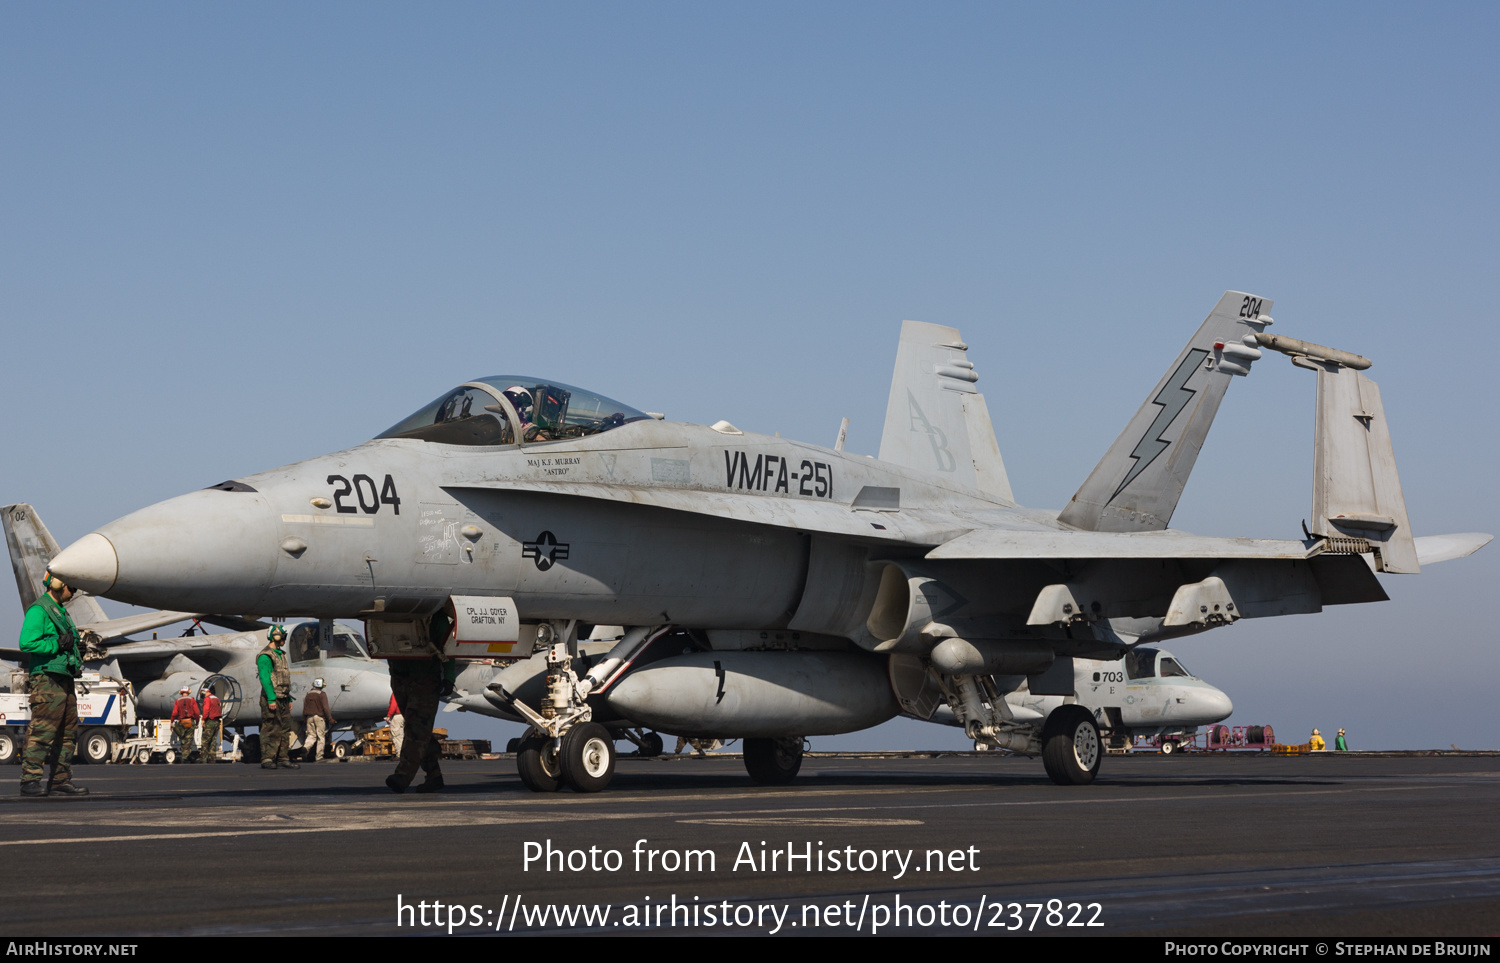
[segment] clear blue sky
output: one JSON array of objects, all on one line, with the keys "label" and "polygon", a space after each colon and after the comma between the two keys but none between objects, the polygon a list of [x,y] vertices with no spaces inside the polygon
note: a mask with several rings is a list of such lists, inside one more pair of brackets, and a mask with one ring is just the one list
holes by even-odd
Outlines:
[{"label": "clear blue sky", "polygon": [[[1058,508],[1071,495],[1194,327],[1227,287],[1275,298],[1276,331],[1373,357],[1417,533],[1498,531],[1495,391],[1500,9],[1492,4],[859,4],[7,4],[0,8],[0,308],[8,343],[0,501],[32,501],[63,544],[137,507],[208,484],[361,442],[457,381],[509,369],[543,373],[685,421],[717,421],[831,445],[841,417],[851,417],[850,450],[876,450],[899,322],[906,317],[958,326],[970,344],[1019,500]],[[1392,603],[1239,625],[1169,647],[1236,700],[1235,722],[1272,723],[1285,738],[1347,726],[1355,746],[1500,746],[1492,699],[1499,641],[1488,603],[1500,576],[1500,548],[1386,582]],[[1274,356],[1233,387],[1173,525],[1204,533],[1293,537],[1310,505],[1312,378]],[[914,724],[874,738],[885,745],[933,744],[952,737]],[[19,625],[17,600],[0,591],[0,622]]]}]

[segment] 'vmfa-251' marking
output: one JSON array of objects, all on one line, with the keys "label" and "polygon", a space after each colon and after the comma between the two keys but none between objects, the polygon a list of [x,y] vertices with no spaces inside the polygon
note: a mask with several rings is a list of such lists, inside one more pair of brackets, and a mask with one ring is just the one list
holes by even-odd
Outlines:
[{"label": "'vmfa-251' marking", "polygon": [[795,494],[818,498],[834,499],[833,467],[825,462],[785,457],[767,453],[757,453],[752,461],[746,452],[738,450],[724,450],[726,488],[752,491]]},{"label": "'vmfa-251' marking", "polygon": [[[951,720],[979,743],[1042,756],[1060,784],[1092,781],[1107,742],[1132,727],[1129,706],[1097,716],[1079,703],[1083,660],[1114,663],[1141,644],[1256,619],[1386,598],[1374,571],[1401,573],[1476,550],[1489,536],[1412,537],[1378,390],[1358,356],[1268,334],[1270,301],[1229,291],[1192,336],[1061,513],[1017,507],[966,345],[953,327],[903,323],[878,460],[717,425],[674,424],[580,387],[515,374],[480,378],[454,387],[365,445],[232,481],[152,506],[102,527],[56,557],[54,572],[84,589],[136,604],[200,611],[364,618],[371,651],[384,658],[500,659],[464,670],[455,697],[463,708],[526,721],[517,766],[533,790],[600,790],[610,781],[618,738],[651,750],[664,732],[697,740],[742,738],[750,775],[771,784],[795,777],[804,737],[875,726],[898,713]],[[1284,352],[1317,376],[1315,510],[1304,537],[1283,540],[1203,537],[1166,528],[1230,381],[1247,374],[1264,347]],[[439,611],[456,625],[447,640],[430,641]],[[466,617],[498,605],[506,620]]]}]

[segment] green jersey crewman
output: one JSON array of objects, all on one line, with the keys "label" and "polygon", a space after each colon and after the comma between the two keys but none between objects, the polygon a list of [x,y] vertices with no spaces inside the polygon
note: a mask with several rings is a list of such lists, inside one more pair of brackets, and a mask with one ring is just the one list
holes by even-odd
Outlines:
[{"label": "green jersey crewman", "polygon": [[[27,609],[18,645],[27,661],[29,702],[31,717],[23,752],[20,791],[23,796],[62,795],[85,795],[88,790],[72,783],[72,761],[77,741],[78,719],[75,680],[81,675],[83,666],[79,651],[78,630],[63,606],[74,597],[74,590],[49,572],[43,573],[43,594]],[[51,783],[43,784],[44,767],[52,765]]]},{"label": "green jersey crewman", "polygon": [[273,625],[267,633],[268,645],[256,656],[261,692],[261,718],[260,727],[261,765],[263,769],[297,769],[301,767],[290,761],[288,745],[292,726],[291,691],[291,677],[287,657],[283,649],[286,633],[281,625]]}]

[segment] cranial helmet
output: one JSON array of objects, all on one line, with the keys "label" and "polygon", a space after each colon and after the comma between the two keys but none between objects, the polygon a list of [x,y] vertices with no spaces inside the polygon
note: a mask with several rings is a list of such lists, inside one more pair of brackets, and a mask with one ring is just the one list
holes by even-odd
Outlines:
[{"label": "cranial helmet", "polygon": [[286,633],[284,627],[277,625],[272,625],[267,634],[268,641],[273,642],[283,642],[286,638]]}]

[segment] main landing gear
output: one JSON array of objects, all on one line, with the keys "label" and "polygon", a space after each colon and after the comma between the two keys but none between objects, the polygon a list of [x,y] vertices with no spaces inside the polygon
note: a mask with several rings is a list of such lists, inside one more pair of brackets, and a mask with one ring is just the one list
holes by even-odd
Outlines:
[{"label": "main landing gear", "polygon": [[[566,786],[576,792],[599,792],[610,784],[616,765],[615,735],[603,725],[592,721],[592,710],[586,700],[590,694],[604,685],[628,663],[629,658],[663,630],[631,629],[616,647],[583,678],[579,678],[573,667],[577,652],[576,622],[542,624],[538,631],[538,642],[550,646],[547,652],[546,692],[538,712],[497,687],[491,687],[509,700],[511,707],[531,724],[516,748],[518,772],[524,784],[535,792],[552,792]],[[645,755],[661,753],[661,738],[653,732],[635,740]]]},{"label": "main landing gear", "polygon": [[1044,765],[1048,775],[1054,783],[1061,785],[1080,785],[1092,783],[1099,770],[1105,750],[1093,714],[1079,705],[1064,705],[1055,710],[1047,719],[1041,735]]},{"label": "main landing gear", "polygon": [[763,785],[786,785],[794,779],[800,769],[803,756],[803,742],[800,737],[785,738],[747,738],[743,740],[743,758],[746,769],[753,781]]}]

